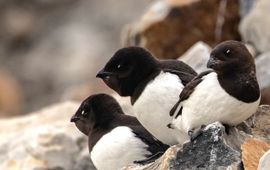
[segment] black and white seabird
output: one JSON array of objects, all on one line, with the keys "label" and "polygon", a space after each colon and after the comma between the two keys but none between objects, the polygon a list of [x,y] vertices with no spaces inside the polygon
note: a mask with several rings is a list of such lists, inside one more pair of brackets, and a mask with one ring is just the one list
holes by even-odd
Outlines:
[{"label": "black and white seabird", "polygon": [[181,93],[179,100],[170,112],[171,116],[174,115],[174,119],[169,126],[191,134],[193,130],[217,121],[227,125],[236,125],[242,122],[255,113],[260,101],[260,91],[256,76],[256,70],[253,57],[248,51],[244,44],[240,42],[231,40],[220,43],[216,46],[210,54],[210,58],[207,64],[207,67],[213,69],[200,74],[185,86],[185,87]]},{"label": "black and white seabird", "polygon": [[157,140],[139,123],[135,117],[125,115],[116,100],[111,96],[104,94],[96,94],[98,95],[93,95],[84,100],[76,112],[71,119],[71,122],[75,122],[78,129],[83,133],[88,136],[88,141],[90,156],[95,166],[98,170],[114,170],[122,168],[124,166],[134,162],[144,160],[160,153],[164,153],[169,146],[163,144]]},{"label": "black and white seabird", "polygon": [[172,120],[168,113],[174,105],[179,100],[179,95],[185,85],[198,74],[188,65],[178,60],[158,60],[153,57],[151,53],[144,49],[139,47],[126,47],[128,48],[123,48],[117,51],[107,63],[103,69],[97,74],[97,77],[102,78],[104,82],[121,96],[130,96],[135,115],[142,125],[154,136],[159,140],[166,144],[171,145],[182,143],[188,139],[187,134],[182,134],[175,130],[168,128],[167,126]]}]

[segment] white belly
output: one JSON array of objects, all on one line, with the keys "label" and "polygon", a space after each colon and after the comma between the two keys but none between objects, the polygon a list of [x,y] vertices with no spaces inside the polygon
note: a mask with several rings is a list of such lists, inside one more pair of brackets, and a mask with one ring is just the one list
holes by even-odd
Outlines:
[{"label": "white belly", "polygon": [[147,145],[140,140],[141,139],[136,138],[134,134],[130,128],[123,126],[121,126],[114,129],[110,132],[102,137],[96,144],[93,148],[90,154],[93,163],[98,170],[117,170],[129,164],[133,163],[133,161],[146,159],[145,155],[152,154],[146,150]]},{"label": "white belly", "polygon": [[173,117],[168,116],[170,111],[179,98],[179,95],[183,88],[183,86],[180,79],[175,74],[161,72],[156,78],[149,83],[133,106],[135,114],[137,118],[140,122],[151,134],[164,143],[169,145],[173,145],[178,143],[182,143],[188,139],[187,135],[177,130],[170,129],[166,126],[172,121]]},{"label": "white belly", "polygon": [[213,72],[205,76],[203,81],[197,86],[194,92],[190,95],[189,99],[182,102],[181,104],[183,107],[182,115],[172,122],[179,129],[183,128],[185,132],[194,128],[200,127],[202,125],[206,125],[218,121],[225,124],[232,125],[236,125],[242,122],[255,113],[258,107],[260,99],[252,103],[246,103],[239,100],[231,96],[220,86],[217,78],[217,74]]}]

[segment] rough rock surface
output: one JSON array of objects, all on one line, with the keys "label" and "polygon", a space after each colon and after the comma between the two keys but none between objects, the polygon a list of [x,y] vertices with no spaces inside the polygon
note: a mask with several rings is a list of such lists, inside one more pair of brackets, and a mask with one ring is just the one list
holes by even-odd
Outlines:
[{"label": "rough rock surface", "polygon": [[270,148],[270,144],[267,144],[266,142],[256,139],[247,139],[241,147],[242,153],[242,159],[244,167],[245,170],[252,170],[257,169],[259,162],[260,158],[265,154],[266,150],[267,152]]},{"label": "rough rock surface", "polygon": [[150,165],[142,166],[129,166],[125,168],[126,170],[139,168],[144,169],[156,169],[161,170],[162,168],[167,169],[174,170],[197,169],[206,169],[210,170],[219,169],[226,169],[230,168],[234,170],[241,169],[241,161],[240,152],[234,149],[227,143],[231,143],[227,139],[224,127],[218,123],[214,123],[207,126],[202,135],[192,142],[187,142],[181,146],[177,145],[172,147],[158,160]]},{"label": "rough rock surface", "polygon": [[[248,167],[257,168],[259,160],[263,154],[267,151],[270,145],[269,135],[270,135],[269,129],[270,125],[270,105],[264,105],[259,107],[256,113],[246,121],[235,127],[230,127],[228,130],[228,134],[224,132],[224,127],[218,123],[214,123],[207,126],[202,135],[192,142],[186,142],[183,146],[177,145],[170,147],[163,156],[154,162],[143,166],[133,164],[123,168],[123,170],[161,170],[168,169],[172,170],[185,169],[198,169],[202,170],[211,169],[243,169],[243,166]],[[244,157],[241,157],[241,153],[243,153]]]},{"label": "rough rock surface", "polygon": [[261,157],[258,168],[258,170],[268,170],[270,166],[270,150],[267,151],[269,152],[267,152],[262,156],[264,157]]},{"label": "rough rock surface", "polygon": [[269,30],[270,26],[270,1],[268,0],[257,0],[252,8],[252,9],[248,15],[241,21],[239,29],[243,39],[246,42],[248,42],[255,46],[258,52],[262,53],[265,52],[270,51],[270,34]]},{"label": "rough rock surface", "polygon": [[89,156],[87,145],[87,138],[82,133],[78,131],[72,123],[70,123],[70,118],[74,112],[75,112],[79,105],[78,103],[67,102],[49,107],[27,116],[9,119],[0,119],[0,169],[3,170],[54,170],[58,169],[65,170],[80,170],[85,169],[92,170],[94,169]]},{"label": "rough rock surface", "polygon": [[253,136],[255,138],[263,140],[269,143],[270,143],[270,106],[268,105],[261,105],[258,109],[256,113],[247,120],[246,122],[251,129],[251,133]]},{"label": "rough rock surface", "polygon": [[156,2],[143,16],[140,21],[132,25],[127,26],[123,34],[123,43],[125,46],[130,45],[136,45],[144,47],[150,50],[153,54],[159,58],[177,58],[187,50],[191,46],[198,41],[202,41],[212,46],[223,40],[232,39],[239,40],[240,36],[238,32],[239,16],[239,1],[215,0],[166,0]]}]

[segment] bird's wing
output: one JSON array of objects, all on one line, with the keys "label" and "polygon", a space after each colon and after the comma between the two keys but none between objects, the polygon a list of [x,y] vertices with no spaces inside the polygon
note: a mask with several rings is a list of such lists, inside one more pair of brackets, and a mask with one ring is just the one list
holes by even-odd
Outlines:
[{"label": "bird's wing", "polygon": [[[170,116],[173,116],[178,107],[181,102],[189,98],[189,97],[193,92],[196,86],[203,80],[202,78],[206,75],[214,71],[212,70],[208,70],[206,71],[205,71],[201,73],[191,80],[184,88],[181,92],[179,98],[178,102],[177,102],[171,110],[170,112]],[[177,117],[179,115],[181,115],[181,113],[177,113]],[[181,111],[182,111],[182,109],[178,110]]]},{"label": "bird's wing", "polygon": [[177,60],[160,60],[161,69],[165,72],[169,72],[178,76],[181,80],[184,86],[196,76],[197,74],[190,66],[181,61]]}]

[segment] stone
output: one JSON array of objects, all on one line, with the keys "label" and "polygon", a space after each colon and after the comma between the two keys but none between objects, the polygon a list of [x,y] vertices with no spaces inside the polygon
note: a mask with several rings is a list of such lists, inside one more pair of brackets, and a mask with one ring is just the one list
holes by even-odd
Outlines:
[{"label": "stone", "polygon": [[22,93],[21,88],[19,84],[16,80],[8,71],[4,70],[0,70],[0,78],[1,76],[0,83],[0,118],[3,117],[9,117],[13,116],[18,115],[21,113],[23,103],[22,102]]},{"label": "stone", "polygon": [[50,169],[73,170],[78,170],[85,169],[94,170],[93,164],[91,162],[88,150],[87,137],[77,130],[77,129],[70,121],[71,116],[73,115],[79,106],[80,103],[70,102],[63,103],[48,107],[34,113],[24,116],[18,117],[11,119],[0,119],[0,170],[46,170]]},{"label": "stone", "polygon": [[247,118],[246,122],[251,129],[251,133],[253,137],[267,142],[270,143],[270,106],[268,105],[262,105],[258,108],[257,112],[248,119]]},{"label": "stone", "polygon": [[268,150],[260,159],[259,163],[258,170],[268,170],[270,166],[270,150]]},{"label": "stone", "polygon": [[258,81],[261,89],[266,87],[270,85],[270,70],[269,72],[270,64],[270,50],[269,52],[263,53],[258,56],[255,60],[257,76]]},{"label": "stone", "polygon": [[268,0],[257,0],[249,13],[241,21],[239,28],[242,37],[244,41],[250,43],[255,46],[256,50],[260,53],[262,53],[266,52],[270,50],[270,33],[268,29],[270,28],[270,1]]},{"label": "stone", "polygon": [[242,159],[244,167],[245,170],[253,170],[258,168],[259,161],[260,159],[264,154],[264,153],[270,149],[270,144],[267,144],[266,142],[256,139],[247,139],[241,147],[242,151]]},{"label": "stone", "polygon": [[270,105],[270,85],[266,87],[261,90],[261,98],[260,105]]},{"label": "stone", "polygon": [[173,170],[196,169],[206,169],[211,170],[218,169],[222,170],[229,169],[236,170],[241,169],[241,163],[240,152],[232,148],[229,143],[224,127],[220,123],[216,122],[207,126],[204,131],[202,135],[198,136],[199,137],[192,142],[187,142],[182,145],[184,146],[178,145],[172,146],[166,151],[164,155],[153,163],[148,164],[143,166],[137,165],[130,165],[122,169],[125,170],[138,170],[142,169],[147,170],[152,170],[156,169],[160,170],[167,169]]},{"label": "stone", "polygon": [[240,0],[240,10],[241,18],[244,18],[250,11],[254,5],[254,4],[256,0]]},{"label": "stone", "polygon": [[199,73],[206,70],[207,69],[206,66],[210,55],[211,49],[211,47],[205,43],[201,41],[199,41],[192,46],[180,57],[178,59],[184,62],[189,65]]},{"label": "stone", "polygon": [[215,0],[166,0],[156,2],[142,17],[140,20],[133,24],[127,26],[123,31],[122,44],[125,46],[135,45],[144,47],[150,50],[157,58],[168,59],[173,59],[177,58],[181,55],[195,43],[199,41],[203,41],[211,46],[215,45],[219,42],[229,39],[241,40],[238,31],[238,25],[240,21],[239,10],[239,1]]}]

